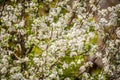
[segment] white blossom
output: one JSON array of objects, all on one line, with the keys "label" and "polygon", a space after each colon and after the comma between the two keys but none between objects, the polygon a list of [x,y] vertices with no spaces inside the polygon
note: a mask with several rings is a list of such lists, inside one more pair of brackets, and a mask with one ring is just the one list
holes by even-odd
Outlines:
[{"label": "white blossom", "polygon": [[61,52],[57,55],[60,57],[65,57],[65,53],[63,52]]},{"label": "white blossom", "polygon": [[102,60],[104,64],[108,64],[108,60],[105,56]]},{"label": "white blossom", "polygon": [[77,62],[77,64],[81,64],[81,61],[80,58]]},{"label": "white blossom", "polygon": [[1,70],[1,73],[4,74],[7,72],[7,68],[5,67],[4,66]]},{"label": "white blossom", "polygon": [[104,67],[104,71],[107,72],[109,72],[110,68],[109,70],[109,65],[108,65]]},{"label": "white blossom", "polygon": [[79,68],[80,72],[84,72],[86,70],[85,66],[82,66]]},{"label": "white blossom", "polygon": [[58,72],[59,74],[63,74],[63,69],[59,69]]},{"label": "white blossom", "polygon": [[96,55],[98,57],[102,57],[102,54],[99,52],[97,52]]},{"label": "white blossom", "polygon": [[62,68],[63,66],[63,70],[64,69],[68,68],[68,64],[65,62],[64,61]]},{"label": "white blossom", "polygon": [[77,56],[77,53],[75,52],[71,52],[70,55],[70,57]]},{"label": "white blossom", "polygon": [[24,80],[24,78],[22,74],[23,73],[15,73],[14,76],[13,74],[11,78],[15,80],[19,79],[23,79]]},{"label": "white blossom", "polygon": [[93,65],[94,64],[90,61],[88,62],[86,62],[85,66],[87,66],[88,68],[88,66],[92,67]]},{"label": "white blossom", "polygon": [[68,77],[63,80],[72,80]]},{"label": "white blossom", "polygon": [[[111,7],[106,4],[107,8],[101,9],[102,7],[98,0],[83,0],[79,2],[79,0],[44,0],[40,2],[36,0],[30,0],[28,1],[24,0],[23,2],[15,0],[11,0],[9,4],[9,1],[0,5],[2,6],[0,10],[1,11],[0,16],[0,55],[0,76],[1,80],[29,80],[27,79],[34,80],[38,80],[42,78],[45,80],[62,80],[60,79],[68,80],[75,79],[75,77],[81,78],[81,80],[92,80],[96,79],[103,80],[110,76],[114,74],[115,71],[119,71],[119,64],[115,65],[114,63],[119,63],[119,52],[120,34],[119,21],[118,17],[119,17],[120,4]],[[95,61],[87,61],[86,57],[89,53],[89,55],[95,54],[95,56],[101,58],[104,65],[101,69],[99,74],[90,75],[86,72],[87,68],[93,67]],[[100,35],[102,35],[103,41],[106,49],[98,49]],[[112,39],[114,34],[116,39]],[[106,3],[106,0],[101,0],[100,2],[105,1]],[[18,4],[11,5],[16,2]],[[112,36],[112,31],[115,32]],[[96,5],[97,1],[98,4]],[[114,58],[115,60],[111,59]],[[78,74],[81,73],[81,75]]]}]

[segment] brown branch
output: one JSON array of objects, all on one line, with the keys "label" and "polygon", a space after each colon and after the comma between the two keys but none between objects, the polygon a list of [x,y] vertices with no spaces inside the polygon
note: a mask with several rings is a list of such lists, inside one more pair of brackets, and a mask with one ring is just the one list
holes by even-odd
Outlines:
[{"label": "brown branch", "polygon": [[6,0],[4,0],[3,4],[2,9],[0,12],[1,12],[0,17],[1,19],[2,15],[3,10],[4,12],[4,8],[5,6]]},{"label": "brown branch", "polygon": [[28,50],[27,50],[25,54],[28,55],[32,50],[34,46],[34,44],[32,44]]}]

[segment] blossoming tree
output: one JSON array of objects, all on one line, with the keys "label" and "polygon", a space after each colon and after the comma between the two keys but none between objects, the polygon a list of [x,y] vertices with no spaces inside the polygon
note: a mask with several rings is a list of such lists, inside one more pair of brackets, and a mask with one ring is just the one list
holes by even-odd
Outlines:
[{"label": "blossoming tree", "polygon": [[0,0],[0,79],[3,80],[119,80],[120,78],[120,20],[120,1],[118,0]]}]

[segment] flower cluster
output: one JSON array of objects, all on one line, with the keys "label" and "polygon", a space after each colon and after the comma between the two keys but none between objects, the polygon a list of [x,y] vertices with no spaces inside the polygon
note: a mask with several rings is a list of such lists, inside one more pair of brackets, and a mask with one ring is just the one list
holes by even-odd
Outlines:
[{"label": "flower cluster", "polygon": [[120,54],[119,56],[120,50],[120,22],[119,15],[120,11],[120,4],[113,6],[109,6],[103,10],[101,3],[106,4],[99,0],[89,0],[91,1],[83,0],[54,0],[30,0],[28,1],[26,0],[21,1],[13,0],[5,2],[0,3],[0,12],[1,10],[0,17],[0,79],[3,80],[54,80],[52,79],[59,80],[91,80],[97,79],[101,80],[106,79],[118,79],[120,71],[119,67],[120,59]]}]

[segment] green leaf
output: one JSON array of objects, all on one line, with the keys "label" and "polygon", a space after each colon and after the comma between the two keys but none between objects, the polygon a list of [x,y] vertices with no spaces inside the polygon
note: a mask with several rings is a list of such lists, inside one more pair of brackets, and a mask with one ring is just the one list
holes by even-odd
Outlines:
[{"label": "green leaf", "polygon": [[42,52],[42,48],[41,50],[38,46],[34,46],[33,50],[31,51],[36,54],[41,54]]},{"label": "green leaf", "polygon": [[37,2],[37,0],[32,0],[33,2]]}]

